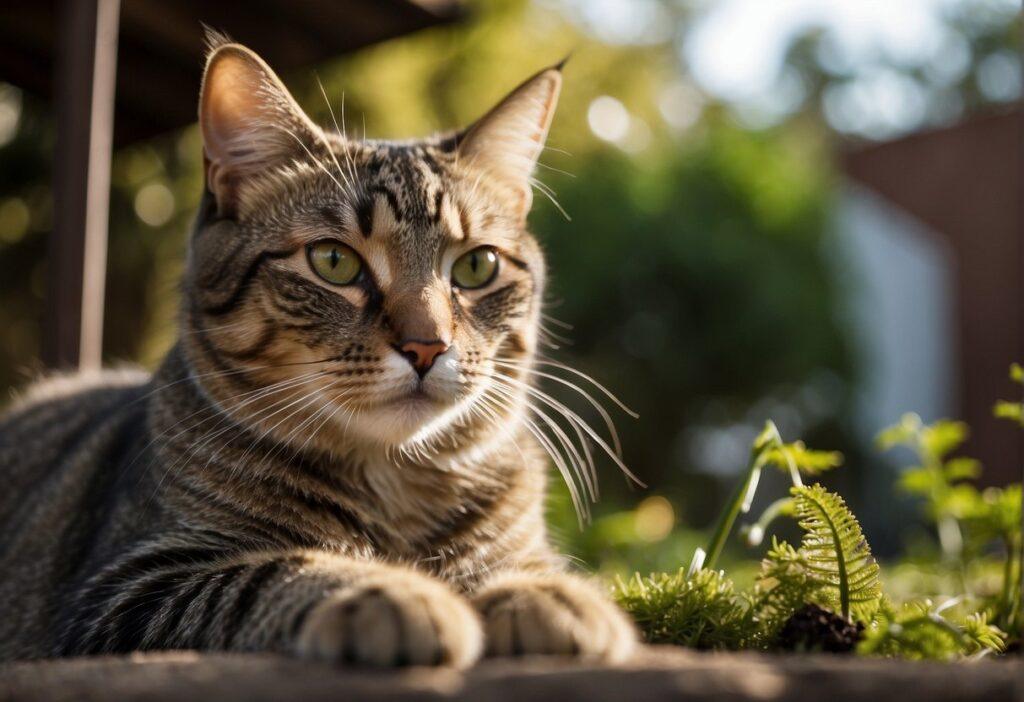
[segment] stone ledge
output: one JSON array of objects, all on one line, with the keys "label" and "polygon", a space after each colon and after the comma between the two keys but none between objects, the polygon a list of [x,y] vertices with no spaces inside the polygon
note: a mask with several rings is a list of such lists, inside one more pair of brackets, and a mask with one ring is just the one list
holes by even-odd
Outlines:
[{"label": "stone ledge", "polygon": [[768,656],[752,654],[706,654],[665,647],[648,647],[628,663],[611,668],[553,659],[484,662],[467,673],[429,669],[380,672],[345,670],[269,655],[202,654],[181,652],[16,663],[0,666],[0,697],[1,701],[128,700],[143,702],[206,700],[249,702],[290,699],[312,702],[346,699],[393,701],[422,700],[569,701],[636,700],[755,701],[778,700],[844,702],[848,700],[928,700],[932,702],[995,702],[1024,700],[1024,664],[1008,660],[945,665],[941,664],[812,656]]}]

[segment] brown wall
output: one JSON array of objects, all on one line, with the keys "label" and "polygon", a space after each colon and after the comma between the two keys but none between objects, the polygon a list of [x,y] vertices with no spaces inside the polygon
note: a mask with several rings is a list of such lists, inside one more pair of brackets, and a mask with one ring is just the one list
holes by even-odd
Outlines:
[{"label": "brown wall", "polygon": [[1010,398],[1021,391],[1006,378],[1010,362],[1024,360],[1024,249],[1022,231],[1022,147],[1022,113],[1019,107],[1005,113],[976,118],[953,127],[919,134],[849,153],[843,161],[846,172],[929,226],[945,238],[955,256],[956,308],[957,349],[960,361],[957,381],[959,416],[971,425],[972,437],[964,452],[984,461],[986,483],[999,484],[1020,479],[1024,439],[1008,422],[992,418],[992,405],[997,398]]}]

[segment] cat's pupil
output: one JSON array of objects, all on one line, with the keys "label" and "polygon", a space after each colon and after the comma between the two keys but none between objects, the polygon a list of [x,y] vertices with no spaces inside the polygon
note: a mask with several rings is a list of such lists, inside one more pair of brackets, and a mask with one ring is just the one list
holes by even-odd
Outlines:
[{"label": "cat's pupil", "polygon": [[330,255],[330,262],[331,268],[336,268],[340,259],[340,255],[337,248],[332,248]]},{"label": "cat's pupil", "polygon": [[479,255],[475,252],[471,254],[470,262],[470,266],[473,272],[476,273],[479,265]]}]

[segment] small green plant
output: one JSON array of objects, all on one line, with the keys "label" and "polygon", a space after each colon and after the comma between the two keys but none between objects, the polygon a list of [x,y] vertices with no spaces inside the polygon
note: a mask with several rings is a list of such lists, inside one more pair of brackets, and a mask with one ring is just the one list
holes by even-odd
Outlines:
[{"label": "small green plant", "polygon": [[[1022,483],[1009,486],[1001,491],[987,490],[983,501],[990,506],[989,510],[982,510],[982,523],[997,534],[1006,544],[1007,552],[1002,592],[999,609],[1001,623],[1020,640],[1024,638],[1024,521],[1021,516],[1024,511],[1024,477]],[[994,416],[1009,419],[1024,429],[1024,399],[1017,401],[998,400],[994,407]],[[1010,368],[1010,379],[1019,385],[1024,386],[1024,367],[1015,362]]]},{"label": "small green plant", "polygon": [[[772,466],[788,472],[795,487],[802,486],[801,474],[816,475],[841,465],[843,456],[837,452],[814,451],[806,448],[803,442],[784,443],[775,424],[768,419],[763,430],[753,441],[750,456],[743,480],[735,490],[717,522],[706,552],[698,552],[697,558],[698,564],[708,568],[714,567],[739,515],[749,511],[760,480],[760,474],[765,467]],[[786,506],[780,503],[772,517],[784,512]],[[764,523],[760,528],[763,534]]]},{"label": "small green plant", "polygon": [[[819,485],[804,486],[800,475],[813,475],[840,465],[839,454],[809,450],[800,442],[785,444],[770,421],[753,443],[746,473],[718,519],[706,552],[698,548],[688,570],[615,580],[613,592],[619,603],[632,614],[649,642],[722,649],[857,651],[861,654],[941,659],[1003,651],[1006,634],[990,621],[993,608],[965,612],[961,597],[934,608],[929,601],[894,607],[883,595],[878,568],[857,520],[842,498]],[[763,467],[774,466],[788,472],[793,482],[789,496],[773,502],[754,524],[744,529],[749,545],[758,546],[773,520],[793,516],[805,534],[798,548],[773,537],[753,587],[740,592],[722,570],[712,569],[740,514],[748,511]],[[912,436],[937,462],[927,468],[941,470],[944,478],[962,473],[965,463],[944,457],[961,442],[965,432],[950,422],[937,428],[907,423],[901,437]],[[981,501],[974,504],[977,515],[956,513],[958,533],[961,517],[971,534],[979,530],[973,519],[994,533],[1012,532],[1014,492],[1010,490],[980,493]],[[945,614],[956,608],[958,617]]]},{"label": "small green plant", "polygon": [[[925,505],[925,515],[935,526],[941,550],[947,562],[963,573],[968,562],[996,550],[1003,554],[1002,583],[998,595],[983,602],[996,624],[1017,637],[1022,633],[1022,598],[1021,565],[1024,561],[1024,547],[1021,536],[1021,485],[1017,483],[1000,488],[978,489],[971,481],[982,475],[982,467],[977,460],[960,456],[951,456],[968,436],[968,428],[961,422],[942,420],[927,425],[915,414],[906,414],[897,424],[883,430],[876,439],[880,447],[887,450],[899,445],[911,448],[916,454],[919,464],[904,470],[897,484],[906,493],[920,497]],[[1024,403],[1001,400],[994,406],[994,414],[1024,426]],[[1015,363],[1010,370],[1011,380],[1024,385],[1024,369]],[[962,578],[961,596],[968,597],[972,594]]]},{"label": "small green plant", "polygon": [[818,582],[820,590],[827,592],[830,600],[838,600],[840,612],[843,618],[849,620],[853,617],[860,621],[869,621],[878,607],[881,593],[878,577],[879,568],[872,556],[859,524],[840,496],[827,491],[819,485],[792,488],[796,515],[805,535],[800,549],[806,560],[806,567]]},{"label": "small green plant", "polygon": [[903,416],[898,423],[882,430],[876,439],[877,446],[886,451],[898,446],[908,447],[915,453],[919,463],[904,470],[898,484],[902,491],[923,498],[926,505],[926,515],[936,526],[938,539],[944,558],[951,563],[963,558],[963,537],[958,516],[965,501],[971,500],[970,487],[960,482],[980,475],[980,465],[976,460],[962,457],[948,458],[968,437],[968,428],[963,422],[940,420],[930,425],[925,425],[917,414],[908,413]]},{"label": "small green plant", "polygon": [[880,655],[916,659],[948,660],[965,655],[985,655],[1004,650],[1004,634],[996,627],[988,623],[986,613],[975,613],[965,616],[958,622],[944,616],[944,612],[950,606],[935,607],[930,600],[910,602],[897,609],[886,599],[858,645],[858,652],[864,655]]}]

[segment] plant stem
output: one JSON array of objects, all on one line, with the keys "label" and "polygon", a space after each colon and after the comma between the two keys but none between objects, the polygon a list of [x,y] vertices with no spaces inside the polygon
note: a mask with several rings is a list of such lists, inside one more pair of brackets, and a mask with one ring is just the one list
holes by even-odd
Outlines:
[{"label": "plant stem", "polygon": [[714,567],[739,514],[744,510],[745,505],[749,510],[749,504],[752,494],[748,495],[756,486],[763,463],[764,448],[759,449],[752,449],[746,472],[745,479],[737,486],[719,517],[707,550],[707,554],[704,567],[709,569]]},{"label": "plant stem", "polygon": [[762,513],[759,519],[752,525],[746,527],[747,541],[747,545],[753,547],[760,545],[768,528],[774,520],[783,515],[788,516],[792,516],[793,500],[791,497],[785,497],[777,500],[770,504]]}]

